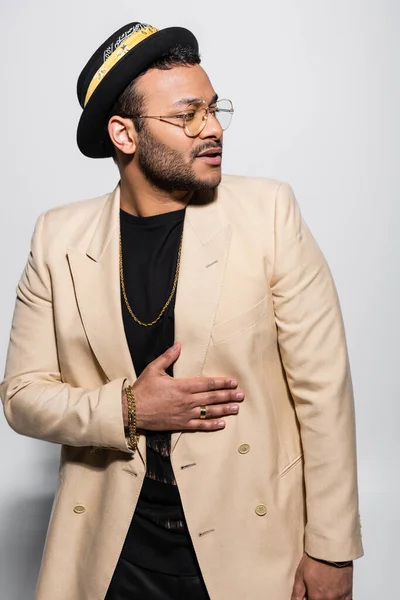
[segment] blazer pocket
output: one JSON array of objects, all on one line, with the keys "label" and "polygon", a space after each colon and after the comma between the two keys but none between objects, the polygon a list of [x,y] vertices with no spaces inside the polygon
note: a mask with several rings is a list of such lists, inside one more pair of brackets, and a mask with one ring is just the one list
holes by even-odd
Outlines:
[{"label": "blazer pocket", "polygon": [[264,318],[267,314],[267,302],[268,298],[266,295],[261,301],[245,312],[227,320],[215,324],[212,331],[212,339],[215,345],[216,345],[229,340],[250,328]]},{"label": "blazer pocket", "polygon": [[283,477],[287,474],[293,469],[300,464],[303,463],[303,453],[300,454],[300,455],[296,457],[296,458],[283,468],[279,474],[280,479],[281,478]]}]

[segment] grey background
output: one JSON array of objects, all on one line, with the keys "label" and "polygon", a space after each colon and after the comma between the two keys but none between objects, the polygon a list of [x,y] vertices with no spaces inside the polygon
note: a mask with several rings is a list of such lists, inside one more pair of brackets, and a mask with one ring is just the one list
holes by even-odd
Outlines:
[{"label": "grey background", "polygon": [[[398,424],[399,257],[399,202],[400,8],[399,0],[248,0],[242,3],[221,2],[154,1],[145,5],[123,0],[116,3],[93,0],[59,2],[40,0],[0,0],[1,227],[0,246],[1,265],[0,368],[4,366],[15,295],[15,287],[27,257],[32,230],[37,216],[49,207],[105,193],[116,185],[117,173],[112,161],[92,161],[80,155],[75,144],[75,130],[80,111],[75,95],[75,83],[80,70],[95,48],[118,27],[135,19],[158,26],[183,25],[193,30],[201,42],[203,63],[220,95],[233,99],[236,111],[233,124],[225,137],[224,170],[228,173],[274,177],[291,182],[310,226],[330,263],[340,294],[347,331],[356,398],[361,506],[366,556],[356,564],[355,600],[372,600],[397,597],[400,488],[398,462],[399,449]],[[2,600],[26,600],[32,597],[57,477],[58,447],[17,436],[0,416],[0,593]]]}]

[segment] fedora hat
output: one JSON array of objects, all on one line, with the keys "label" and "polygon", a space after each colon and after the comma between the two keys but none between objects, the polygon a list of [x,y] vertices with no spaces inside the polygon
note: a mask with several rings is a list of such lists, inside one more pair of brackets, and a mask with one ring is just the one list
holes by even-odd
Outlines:
[{"label": "fedora hat", "polygon": [[89,60],[78,78],[77,89],[78,100],[83,110],[77,129],[77,139],[78,147],[85,156],[93,158],[103,158],[111,156],[111,147],[107,130],[107,121],[111,110],[118,97],[132,81],[171,48],[177,45],[191,47],[198,53],[198,43],[195,37],[189,30],[179,27],[172,27],[159,30],[147,24],[137,22],[133,22],[121,28],[108,38],[96,51]]}]

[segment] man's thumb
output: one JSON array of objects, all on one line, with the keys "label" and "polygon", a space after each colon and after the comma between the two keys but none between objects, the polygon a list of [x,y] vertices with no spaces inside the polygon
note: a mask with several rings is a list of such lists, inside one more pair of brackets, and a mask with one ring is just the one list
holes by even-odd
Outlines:
[{"label": "man's thumb", "polygon": [[166,371],[167,368],[176,361],[179,356],[181,351],[181,347],[180,343],[176,343],[171,347],[169,348],[153,362],[153,365],[157,367],[161,371]]},{"label": "man's thumb", "polygon": [[296,575],[295,581],[292,593],[291,600],[304,600],[307,591],[306,588],[302,575],[303,574],[298,572]]}]

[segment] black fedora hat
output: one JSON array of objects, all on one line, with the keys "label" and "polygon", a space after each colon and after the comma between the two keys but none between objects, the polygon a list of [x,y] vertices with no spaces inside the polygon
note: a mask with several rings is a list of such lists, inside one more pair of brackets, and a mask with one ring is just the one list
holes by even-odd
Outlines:
[{"label": "black fedora hat", "polygon": [[144,23],[134,22],[121,28],[108,38],[94,53],[80,74],[77,85],[77,93],[79,102],[83,110],[78,126],[77,135],[78,147],[84,155],[93,158],[103,158],[111,156],[111,148],[106,127],[109,114],[115,102],[127,86],[140,74],[172,47],[177,45],[188,46],[198,52],[198,43],[195,37],[189,30],[179,27],[172,27],[160,30]]}]

